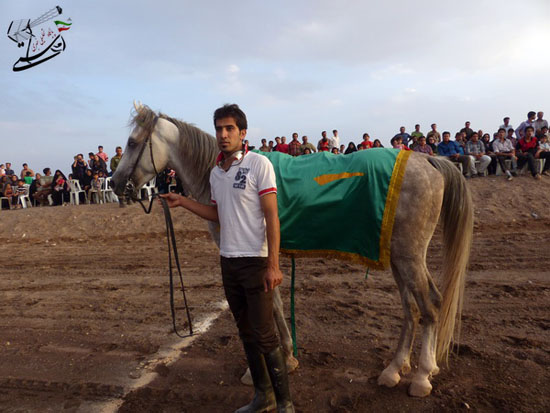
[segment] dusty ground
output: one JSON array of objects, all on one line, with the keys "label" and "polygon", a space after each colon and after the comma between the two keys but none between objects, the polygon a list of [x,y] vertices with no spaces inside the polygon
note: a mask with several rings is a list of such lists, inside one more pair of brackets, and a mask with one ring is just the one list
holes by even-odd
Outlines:
[{"label": "dusty ground", "polygon": [[[185,280],[195,325],[204,329],[206,318],[216,319],[208,331],[196,337],[189,347],[171,332],[164,223],[160,207],[147,217],[137,205],[121,210],[115,205],[40,208],[0,212],[0,257],[0,412],[116,411],[127,412],[230,412],[247,402],[252,391],[238,381],[246,365],[229,312],[224,309],[216,246],[210,241],[204,222],[179,209],[174,216]],[[406,395],[407,376],[395,389],[380,388],[375,381],[395,347],[402,315],[397,289],[389,272],[371,272],[366,280],[364,267],[327,259],[298,259],[296,305],[300,368],[290,376],[295,403],[298,412],[459,411],[537,412],[550,411],[550,177],[538,182],[523,176],[508,184],[501,176],[470,180],[476,206],[475,239],[467,282],[461,350],[433,381],[434,389],[430,397],[416,400]],[[429,269],[437,275],[441,264],[439,234],[430,246]],[[282,291],[288,308],[289,282],[287,277]],[[185,331],[184,313],[179,302],[179,323]],[[289,274],[289,259],[283,259],[283,266]]]}]

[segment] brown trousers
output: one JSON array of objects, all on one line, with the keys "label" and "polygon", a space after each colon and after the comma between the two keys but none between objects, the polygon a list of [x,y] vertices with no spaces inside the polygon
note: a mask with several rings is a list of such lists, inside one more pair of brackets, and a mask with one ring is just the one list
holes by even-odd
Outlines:
[{"label": "brown trousers", "polygon": [[221,257],[221,266],[223,283],[226,297],[238,328],[240,337],[244,343],[255,344],[261,353],[269,353],[278,346],[279,342],[274,329],[273,306],[273,291],[264,292],[264,279],[267,268],[267,257],[243,257],[231,258]]}]

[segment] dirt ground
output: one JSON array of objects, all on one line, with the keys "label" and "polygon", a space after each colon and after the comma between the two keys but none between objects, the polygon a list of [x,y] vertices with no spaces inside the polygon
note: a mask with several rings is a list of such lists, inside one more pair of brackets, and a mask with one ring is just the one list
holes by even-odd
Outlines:
[{"label": "dirt ground", "polygon": [[[0,212],[0,361],[0,412],[231,412],[248,402],[253,390],[238,381],[246,365],[233,322],[224,302],[216,247],[210,239],[205,223],[180,209],[173,212],[187,292],[195,327],[202,331],[191,339],[180,340],[171,329],[164,220],[160,206],[147,216],[137,204],[123,210],[112,204],[54,207]],[[291,374],[291,386],[297,412],[369,412],[450,411],[549,412],[550,404],[550,177],[538,182],[524,176],[507,183],[501,176],[470,180],[476,208],[475,238],[467,280],[460,350],[433,380],[433,395],[422,399],[407,397],[408,376],[394,389],[380,388],[375,380],[391,357],[398,338],[402,314],[398,292],[390,272],[371,271],[366,280],[364,267],[330,259],[297,259],[296,303],[299,369]],[[441,240],[438,232],[429,249],[428,266],[436,277],[439,273]],[[185,313],[178,297],[178,324],[186,331]],[[287,311],[289,306],[289,276],[281,288]],[[289,275],[290,260],[282,257],[284,272]],[[418,357],[416,345],[413,361]]]}]

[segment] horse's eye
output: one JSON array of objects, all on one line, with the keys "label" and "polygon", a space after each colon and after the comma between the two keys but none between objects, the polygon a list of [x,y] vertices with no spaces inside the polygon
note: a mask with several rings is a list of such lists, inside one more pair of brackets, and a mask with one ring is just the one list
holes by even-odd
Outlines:
[{"label": "horse's eye", "polygon": [[128,142],[128,147],[132,148],[136,146],[136,142],[132,139],[131,138]]}]

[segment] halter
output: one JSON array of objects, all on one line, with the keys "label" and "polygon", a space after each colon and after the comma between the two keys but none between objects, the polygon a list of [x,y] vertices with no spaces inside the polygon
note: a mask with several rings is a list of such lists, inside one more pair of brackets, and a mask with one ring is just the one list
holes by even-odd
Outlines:
[{"label": "halter", "polygon": [[[175,233],[169,207],[168,206],[165,199],[159,198],[162,204],[165,217],[168,250],[169,270],[170,294],[170,307],[174,332],[178,337],[183,338],[188,337],[193,335],[193,330],[190,312],[187,302],[183,280],[176,243]],[[150,214],[154,199],[157,194],[153,194],[147,208],[146,208],[141,199],[138,198],[135,192],[135,185],[131,178],[134,173],[148,143],[151,159],[155,173],[155,177],[159,175],[154,161],[152,145],[152,134],[159,118],[156,114],[150,131],[147,135],[140,150],[139,154],[131,170],[124,192],[124,194],[140,204],[146,214]],[[173,253],[180,280],[182,295],[184,301],[189,328],[189,334],[184,336],[179,333],[176,324],[176,320],[174,300],[174,290],[172,260]]]}]

